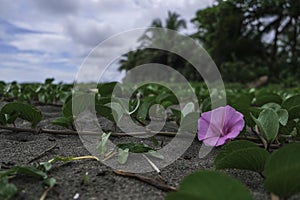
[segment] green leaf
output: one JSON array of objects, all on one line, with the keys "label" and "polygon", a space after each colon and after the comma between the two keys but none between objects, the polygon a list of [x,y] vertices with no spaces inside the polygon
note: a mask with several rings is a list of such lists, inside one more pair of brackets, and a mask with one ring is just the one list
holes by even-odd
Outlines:
[{"label": "green leaf", "polygon": [[117,122],[122,118],[123,114],[127,113],[126,112],[125,109],[123,109],[122,105],[118,103],[114,102],[112,102],[107,104],[106,105],[106,106],[112,109],[112,113],[114,117],[114,121]]},{"label": "green leaf", "polygon": [[150,107],[155,103],[155,96],[148,96],[147,98],[146,96],[138,109],[137,113],[137,117],[143,122],[145,122],[146,118],[147,118]]},{"label": "green leaf", "polygon": [[147,154],[149,154],[149,155],[159,159],[164,159],[164,156],[159,153],[158,152],[153,150],[149,150]]},{"label": "green leaf", "polygon": [[1,113],[10,116],[16,116],[27,121],[31,123],[31,127],[33,128],[37,126],[37,124],[41,121],[42,117],[42,114],[40,110],[35,107],[31,105],[15,102],[5,104],[1,110]]},{"label": "green leaf", "polygon": [[26,166],[16,166],[12,168],[7,170],[0,171],[0,178],[4,177],[5,176],[9,176],[19,174],[29,175],[33,177],[44,179],[47,178],[47,174],[41,170],[38,169],[34,167]]},{"label": "green leaf", "polygon": [[118,153],[119,151],[118,156],[118,162],[121,164],[125,164],[127,161],[129,154],[129,149],[127,148],[123,150],[124,149],[119,148]]},{"label": "green leaf", "polygon": [[4,200],[8,200],[12,198],[13,196],[17,194],[19,190],[18,189],[14,184],[8,182],[8,180],[7,176],[0,178],[0,199]]},{"label": "green leaf", "polygon": [[96,149],[100,154],[104,155],[107,151],[107,142],[111,134],[112,133],[105,134],[107,133],[103,133],[102,136],[102,138],[99,144],[96,148]]},{"label": "green leaf", "polygon": [[222,147],[221,151],[218,154],[215,159],[215,163],[216,169],[224,169],[229,168],[242,169],[254,171],[259,173],[263,171],[266,160],[268,158],[269,154],[266,150],[259,147],[253,143],[248,141],[244,141],[240,140],[242,141],[234,141]]},{"label": "green leaf", "polygon": [[252,196],[246,187],[239,181],[227,175],[223,174],[219,172],[205,170],[205,171],[196,172],[186,176],[180,184],[178,192],[171,193],[167,195],[166,200],[179,200],[186,199],[211,200],[253,200]]},{"label": "green leaf", "polygon": [[[90,107],[92,106],[92,105],[95,101],[94,102],[95,96],[95,94],[82,94],[84,95],[80,95],[74,96],[67,101],[63,106],[62,111],[62,115],[66,118],[71,118],[74,116],[76,116],[88,109],[94,109]],[[72,104],[75,103],[74,105]]]},{"label": "green leaf", "polygon": [[270,109],[264,109],[259,115],[258,119],[257,119],[251,114],[253,120],[254,120],[263,136],[268,142],[268,143],[272,143],[275,139],[277,136],[279,128],[279,119],[277,114],[274,110]]},{"label": "green leaf", "polygon": [[37,167],[40,169],[41,169],[46,172],[50,171],[51,167],[52,169],[52,164],[48,162],[40,162]]},{"label": "green leaf", "polygon": [[[117,111],[113,111],[115,110],[107,106],[104,106],[100,104],[97,104],[95,105],[96,113],[99,115],[106,118],[107,119],[113,122],[116,122],[114,117],[114,113],[112,113]],[[115,113],[116,116],[119,114]]]},{"label": "green leaf", "polygon": [[282,108],[283,108],[287,110],[289,114],[289,118],[292,119],[300,118],[300,95],[297,95],[293,96],[285,100],[282,104]]},{"label": "green leaf", "polygon": [[136,153],[143,153],[147,152],[154,149],[152,149],[152,148],[144,144],[133,143],[131,142],[129,143],[123,143],[117,144],[117,147],[123,149],[123,150],[128,149],[129,149],[129,152]]},{"label": "green leaf", "polygon": [[271,102],[272,103],[267,103],[262,106],[262,108],[268,108],[272,109],[276,112],[281,109],[281,106],[279,104]]},{"label": "green leaf", "polygon": [[300,143],[292,143],[294,144],[289,144],[281,148],[273,153],[266,162],[264,174],[266,178],[264,183],[267,190],[276,194],[282,197],[288,197],[292,195],[300,192],[300,161],[299,157],[300,153]]},{"label": "green leaf", "polygon": [[181,112],[182,112],[183,117],[185,117],[187,115],[192,112],[195,112],[195,107],[194,103],[190,102],[188,103],[184,106],[184,107]]},{"label": "green leaf", "polygon": [[67,128],[71,128],[73,123],[73,118],[71,117],[68,118],[64,117],[61,117],[57,118],[51,121],[51,124],[61,126]]},{"label": "green leaf", "polygon": [[268,94],[261,94],[257,96],[256,97],[255,103],[257,106],[261,106],[267,103],[271,103],[269,102],[280,104],[282,103],[282,97],[277,94],[272,93]]},{"label": "green leaf", "polygon": [[280,126],[279,131],[280,134],[289,135],[293,130],[296,125],[296,122],[293,120],[288,120],[285,126]]},{"label": "green leaf", "polygon": [[101,96],[102,97],[111,97],[114,90],[116,90],[117,95],[118,94],[122,94],[119,92],[121,91],[119,87],[115,88],[116,87],[118,82],[110,82],[108,83],[102,83],[97,85],[98,91],[98,92]]},{"label": "green leaf", "polygon": [[52,84],[55,79],[53,78],[48,78],[45,80],[45,84],[49,84],[48,85]]},{"label": "green leaf", "polygon": [[275,103],[268,103],[264,105],[263,104],[262,108],[268,108],[272,109],[277,113],[279,120],[280,124],[284,126],[286,125],[289,117],[288,112],[286,109],[281,109],[281,106],[279,104]]},{"label": "green leaf", "polygon": [[[167,194],[166,200],[184,200],[182,199],[191,200],[201,200],[199,196],[194,194],[191,194],[187,192],[171,192]],[[204,200],[206,200],[205,198]]]},{"label": "green leaf", "polygon": [[6,118],[4,114],[0,112],[0,125],[6,125],[7,123]]},{"label": "green leaf", "polygon": [[198,128],[198,120],[200,116],[200,113],[198,112],[192,112],[188,114],[182,119],[179,129],[179,132],[188,132],[196,134],[195,133],[197,132]]},{"label": "green leaf", "polygon": [[277,116],[278,114],[280,124],[284,126],[287,124],[289,118],[288,111],[285,109],[279,109],[277,112]]},{"label": "green leaf", "polygon": [[54,185],[56,184],[56,179],[54,178],[49,178],[45,180],[44,179],[44,183],[51,188],[55,186]]}]

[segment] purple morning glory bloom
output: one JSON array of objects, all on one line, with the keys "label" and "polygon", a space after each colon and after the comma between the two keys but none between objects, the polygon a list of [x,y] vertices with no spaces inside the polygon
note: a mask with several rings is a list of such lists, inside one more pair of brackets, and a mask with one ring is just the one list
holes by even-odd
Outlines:
[{"label": "purple morning glory bloom", "polygon": [[211,111],[202,113],[200,118],[198,121],[198,137],[199,141],[203,141],[204,144],[208,146],[218,146],[222,145],[228,141],[228,140],[236,138],[240,132],[243,128],[245,123],[243,118],[243,114],[240,113],[230,106],[226,106],[217,108]]}]

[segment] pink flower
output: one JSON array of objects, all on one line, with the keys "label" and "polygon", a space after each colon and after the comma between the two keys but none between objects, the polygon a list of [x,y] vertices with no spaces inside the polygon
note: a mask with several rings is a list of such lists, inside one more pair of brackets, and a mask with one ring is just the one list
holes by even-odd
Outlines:
[{"label": "pink flower", "polygon": [[243,118],[243,114],[240,113],[230,106],[228,105],[224,107],[220,107],[208,112],[202,113],[200,118],[198,121],[198,137],[199,141],[203,141],[204,144],[208,146],[218,146],[222,145],[228,141],[228,140],[236,138],[240,132],[243,128],[245,123]]}]

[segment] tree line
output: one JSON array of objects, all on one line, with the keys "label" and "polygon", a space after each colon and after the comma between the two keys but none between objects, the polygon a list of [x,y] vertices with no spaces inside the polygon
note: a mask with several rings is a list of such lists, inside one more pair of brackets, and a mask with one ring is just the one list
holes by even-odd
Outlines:
[{"label": "tree line", "polygon": [[[196,31],[189,36],[198,41],[208,52],[218,67],[222,75],[224,81],[231,82],[248,82],[254,80],[263,75],[267,75],[272,82],[283,82],[287,85],[293,85],[300,77],[300,0],[216,0],[212,6],[197,11],[194,18],[190,20],[196,26]],[[135,51],[131,51],[123,56],[120,62],[119,70],[124,70],[128,71],[136,66],[147,63],[160,63],[173,67],[185,76],[189,81],[201,81],[201,77],[189,63],[181,57],[165,51],[146,48],[152,43],[157,42],[162,42],[160,38],[154,34],[150,35],[146,32],[140,39],[142,48]],[[186,21],[181,18],[179,14],[169,11],[168,16],[166,20],[156,19],[151,23],[151,27],[165,28],[177,31],[186,29]]]}]

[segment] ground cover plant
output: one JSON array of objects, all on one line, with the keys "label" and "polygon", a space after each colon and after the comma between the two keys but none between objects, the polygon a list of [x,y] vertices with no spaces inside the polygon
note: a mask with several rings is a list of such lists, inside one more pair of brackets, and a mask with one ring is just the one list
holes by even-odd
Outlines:
[{"label": "ground cover plant", "polygon": [[[153,159],[166,159],[157,151],[167,144],[159,136],[174,137],[177,131],[160,131],[157,135],[141,141],[133,141],[120,142],[116,144],[117,148],[112,150],[107,148],[107,140],[112,137],[124,137],[123,133],[118,133],[118,121],[125,115],[130,117],[134,123],[145,126],[151,121],[149,111],[152,105],[159,104],[166,110],[166,121],[179,125],[185,121],[185,126],[180,126],[181,130],[194,134],[197,145],[201,145],[200,139],[208,145],[217,146],[218,151],[214,161],[214,169],[204,169],[187,175],[177,187],[137,174],[115,171],[116,174],[132,177],[156,186],[165,191],[172,191],[166,195],[166,199],[253,199],[252,194],[243,183],[226,173],[226,169],[240,169],[257,173],[264,181],[264,188],[271,194],[272,198],[279,197],[285,199],[300,193],[299,177],[300,165],[299,153],[300,149],[300,120],[300,95],[297,88],[283,89],[273,86],[257,89],[240,86],[226,86],[227,103],[226,107],[211,108],[212,103],[207,89],[203,83],[192,83],[193,92],[197,95],[198,102],[188,102],[182,110],[178,109],[179,103],[173,92],[164,86],[156,84],[147,84],[135,89],[129,100],[124,99],[120,96],[114,96],[113,91],[117,84],[116,82],[98,84],[96,91],[91,91],[95,100],[95,109],[97,116],[104,118],[112,124],[113,128],[102,135],[102,139],[97,146],[97,151],[102,155],[101,159],[111,159],[115,157],[120,164],[125,165],[132,153],[145,153],[149,163],[159,175],[161,170],[157,168]],[[7,83],[1,82],[0,87],[1,100],[0,121],[0,128],[4,130],[10,130],[14,133],[21,132],[31,132],[37,134],[77,134],[74,118],[86,109],[84,96],[71,96],[72,85],[58,84],[53,84],[53,79],[48,79],[42,84],[29,84]],[[92,159],[96,160],[100,158],[88,155],[72,156],[68,157],[57,155],[47,161],[37,162],[43,155],[27,165],[0,168],[0,199],[11,199],[21,192],[20,186],[13,183],[13,179],[21,174],[43,180],[46,188],[41,198],[46,198],[47,194],[56,184],[55,178],[51,177],[51,169],[55,162],[71,162],[83,159]],[[50,122],[54,125],[62,127],[61,130],[53,130],[40,127],[39,124],[44,116],[38,106],[48,104],[60,108],[62,113]],[[205,142],[207,138],[209,129],[205,131],[201,119],[205,119],[205,123],[212,124],[225,135],[231,136],[218,143]],[[219,112],[227,109],[239,116],[238,120],[230,125],[228,125],[235,117],[226,119],[228,123],[219,124],[217,119],[211,120],[206,116],[212,112]],[[72,97],[84,103],[77,108],[72,110]],[[25,128],[18,126],[20,121],[28,122],[29,126]],[[152,132],[145,127],[144,132],[130,134],[148,134]],[[83,177],[83,182],[89,182],[90,175],[86,174]],[[154,113],[159,117],[162,110],[158,106]],[[215,115],[225,120],[226,114],[222,114]],[[119,94],[127,91],[125,86]],[[190,120],[197,116],[199,121]],[[232,130],[235,130],[235,135],[230,135]],[[239,128],[235,128],[237,121]]]}]

